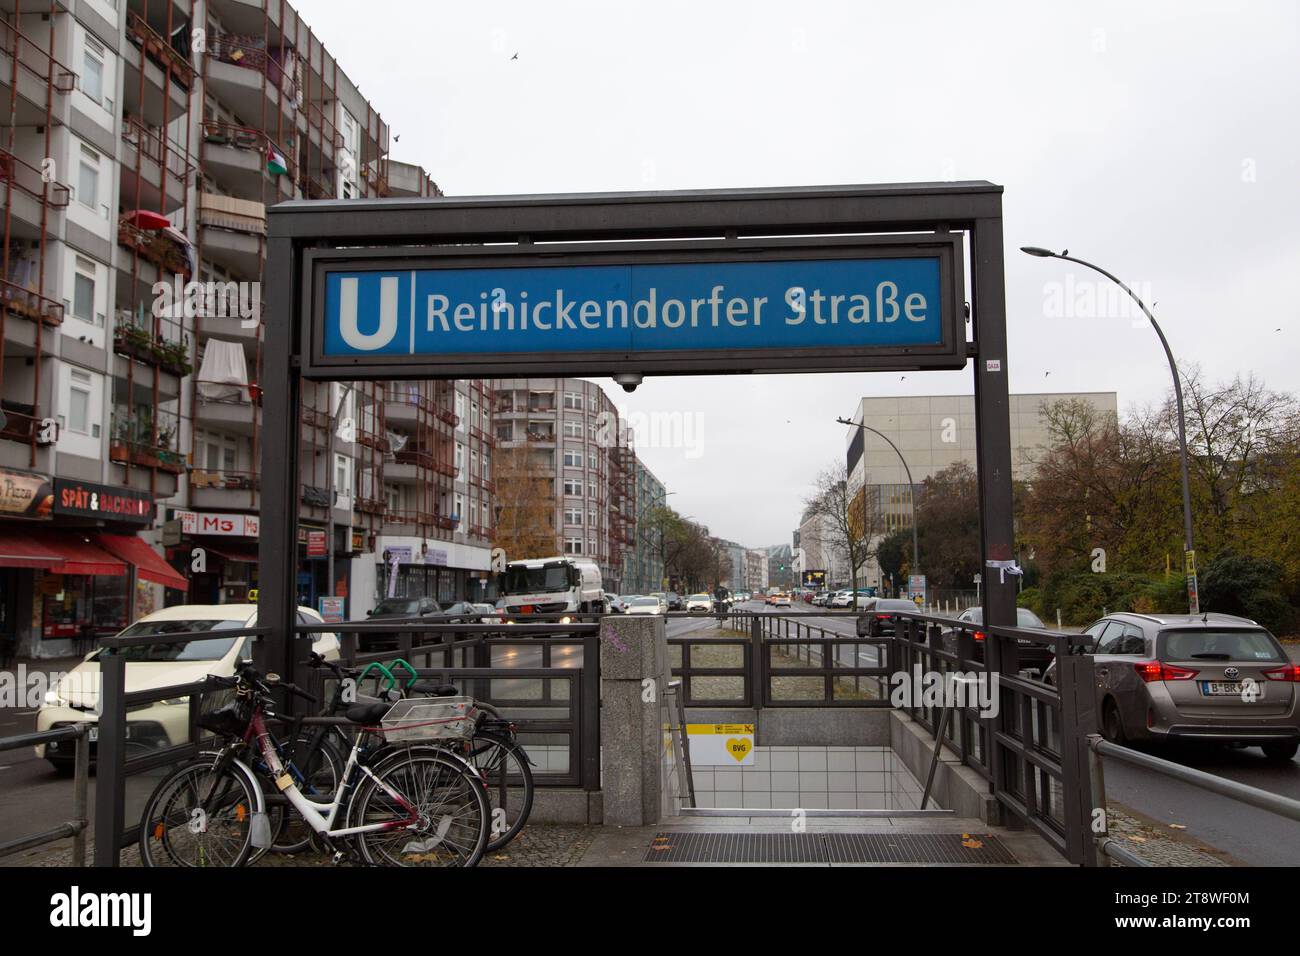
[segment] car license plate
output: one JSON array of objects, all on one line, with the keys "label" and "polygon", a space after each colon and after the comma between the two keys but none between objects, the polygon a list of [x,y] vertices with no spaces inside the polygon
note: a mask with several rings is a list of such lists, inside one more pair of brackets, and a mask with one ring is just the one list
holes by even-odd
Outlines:
[{"label": "car license plate", "polygon": [[1264,688],[1261,682],[1253,682],[1250,695],[1245,694],[1242,681],[1201,681],[1202,695],[1209,696],[1232,696],[1244,698],[1249,695],[1252,700],[1260,700],[1264,695]]},{"label": "car license plate", "polygon": [[87,737],[88,741],[93,742],[97,741],[98,737],[98,730],[97,726],[92,726],[88,728]]}]

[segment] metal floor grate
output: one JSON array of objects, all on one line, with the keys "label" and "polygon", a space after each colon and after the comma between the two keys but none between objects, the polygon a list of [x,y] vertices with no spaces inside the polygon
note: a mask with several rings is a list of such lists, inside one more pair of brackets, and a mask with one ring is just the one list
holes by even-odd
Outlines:
[{"label": "metal floor grate", "polygon": [[659,863],[839,863],[879,864],[902,863],[940,864],[1013,864],[1018,862],[997,837],[985,834],[939,834],[781,833],[668,831],[657,833],[646,853],[644,862]]}]

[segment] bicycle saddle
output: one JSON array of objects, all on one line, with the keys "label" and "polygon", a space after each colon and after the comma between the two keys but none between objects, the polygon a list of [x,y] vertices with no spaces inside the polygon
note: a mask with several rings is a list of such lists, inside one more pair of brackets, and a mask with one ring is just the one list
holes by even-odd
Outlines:
[{"label": "bicycle saddle", "polygon": [[455,696],[459,695],[459,691],[455,684],[417,681],[411,685],[410,689],[416,692],[440,697],[447,696]]},{"label": "bicycle saddle", "polygon": [[344,715],[348,721],[363,725],[377,725],[392,705],[381,701],[374,703],[355,703],[348,706]]}]

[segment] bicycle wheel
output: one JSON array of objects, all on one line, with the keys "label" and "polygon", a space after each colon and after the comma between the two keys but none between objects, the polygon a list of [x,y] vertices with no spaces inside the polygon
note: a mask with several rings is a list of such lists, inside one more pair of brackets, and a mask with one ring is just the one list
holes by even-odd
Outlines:
[{"label": "bicycle wheel", "polygon": [[[303,734],[297,740],[294,759],[290,769],[303,794],[310,799],[320,802],[330,799],[341,782],[344,760],[329,739],[323,739],[309,752],[311,734]],[[274,852],[289,854],[301,852],[309,846],[311,831],[293,806],[283,806],[283,818],[271,848]]]},{"label": "bicycle wheel", "polygon": [[499,850],[511,841],[526,824],[533,802],[534,781],[527,756],[521,745],[507,735],[489,731],[479,731],[474,734],[465,758],[480,774],[484,783],[491,809],[490,832],[486,852]]},{"label": "bicycle wheel", "polygon": [[140,823],[139,846],[143,866],[238,867],[247,863],[251,850],[251,820],[257,806],[257,794],[244,774],[230,765],[218,773],[214,771],[214,761],[185,765],[159,783],[146,804]]},{"label": "bicycle wheel", "polygon": [[[364,859],[371,865],[465,867],[477,865],[489,840],[490,810],[486,795],[472,768],[445,755],[421,749],[383,764],[372,778],[368,776],[355,797],[356,812],[351,816],[353,826],[388,824],[390,828],[357,834],[357,843]],[[400,803],[379,785],[380,781],[402,798]],[[402,825],[414,815],[416,820],[408,825]]]}]

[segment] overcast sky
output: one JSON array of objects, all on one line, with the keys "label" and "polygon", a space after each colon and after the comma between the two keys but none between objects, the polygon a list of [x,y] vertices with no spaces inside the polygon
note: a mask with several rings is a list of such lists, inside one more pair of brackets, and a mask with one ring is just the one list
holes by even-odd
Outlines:
[{"label": "overcast sky", "polygon": [[[1159,400],[1171,382],[1154,332],[1126,315],[1080,316],[1087,303],[1062,310],[1053,294],[1069,292],[1067,262],[1028,258],[1013,250],[1030,243],[1092,259],[1149,294],[1176,356],[1220,380],[1253,371],[1271,387],[1300,392],[1300,2],[945,3],[589,2],[444,3],[409,0],[294,0],[305,18],[400,138],[391,155],[424,166],[448,195],[988,179],[1004,186],[1011,391],[1117,390],[1121,409]],[[844,430],[833,419],[851,415],[861,395],[958,394],[973,390],[967,372],[650,379],[631,397],[603,382],[622,408],[692,415],[682,448],[643,447],[642,457],[676,494],[671,503],[718,534],[754,546],[788,542],[816,471],[843,456]],[[1075,293],[1088,274],[1074,266]]]}]

